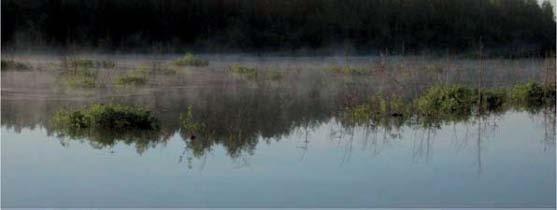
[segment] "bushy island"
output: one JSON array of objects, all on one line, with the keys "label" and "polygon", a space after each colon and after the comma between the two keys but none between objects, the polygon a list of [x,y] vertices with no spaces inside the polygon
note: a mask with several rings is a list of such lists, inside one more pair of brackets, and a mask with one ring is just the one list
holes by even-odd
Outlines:
[{"label": "bushy island", "polygon": [[141,153],[163,141],[168,139],[160,129],[159,122],[152,114],[151,112],[141,108],[114,104],[95,104],[79,110],[69,111],[61,111],[55,114],[51,121],[51,128],[54,134],[59,137],[76,140],[86,139],[95,148],[110,148],[120,142],[129,145],[135,145],[137,152]]},{"label": "bushy island", "polygon": [[60,128],[79,129],[98,129],[121,130],[155,130],[159,128],[159,121],[155,118],[151,112],[142,108],[115,104],[95,104],[80,110],[72,111],[61,111],[55,114],[52,120],[53,125]]},{"label": "bushy island", "polygon": [[523,84],[508,88],[490,88],[478,90],[478,89],[455,85],[449,85],[433,86],[428,89],[420,96],[412,100],[405,100],[398,98],[393,98],[389,99],[379,96],[373,96],[364,103],[351,106],[345,107],[341,119],[350,124],[364,124],[389,120],[396,119],[401,122],[409,120],[416,120],[421,123],[462,120],[467,119],[473,116],[495,113],[510,109],[514,109],[530,111],[535,111],[548,106],[555,106],[556,89],[554,85],[549,85],[543,86],[537,83],[530,82],[530,83]]},{"label": "bushy island", "polygon": [[194,66],[199,67],[208,66],[210,62],[197,56],[191,53],[187,53],[184,56],[174,61],[174,64],[178,66]]}]

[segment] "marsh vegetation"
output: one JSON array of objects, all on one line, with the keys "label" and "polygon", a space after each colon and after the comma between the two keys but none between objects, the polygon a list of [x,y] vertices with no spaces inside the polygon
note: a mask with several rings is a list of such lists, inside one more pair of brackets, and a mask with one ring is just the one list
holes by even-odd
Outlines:
[{"label": "marsh vegetation", "polygon": [[555,150],[556,104],[555,11],[552,0],[104,0],[2,0],[1,99],[2,208],[45,207],[200,207],[281,208],[288,207],[447,207],[555,207]]},{"label": "marsh vegetation", "polygon": [[[506,160],[514,157],[518,162],[552,153],[555,143],[555,72],[553,59],[471,59],[424,57],[269,57],[205,56],[212,63],[207,66],[175,66],[175,55],[150,57],[132,56],[76,55],[72,57],[90,61],[64,66],[64,56],[30,58],[14,56],[14,60],[34,67],[27,71],[2,71],[2,141],[12,147],[27,142],[42,144],[40,152],[54,151],[43,157],[83,152],[99,156],[104,168],[111,165],[107,160],[116,160],[117,168],[109,171],[127,170],[135,165],[161,168],[155,172],[132,172],[161,178],[168,175],[152,173],[165,172],[197,176],[191,171],[202,170],[207,165],[206,173],[218,176],[240,172],[272,180],[274,176],[252,171],[261,169],[260,161],[266,160],[266,167],[301,165],[297,172],[309,169],[306,163],[327,171],[324,176],[334,179],[339,177],[334,174],[355,167],[353,174],[362,173],[361,169],[371,169],[361,185],[368,187],[370,174],[384,172],[387,178],[396,172],[370,164],[394,164],[406,169],[438,160],[449,161],[451,166],[462,166],[471,177],[502,173],[490,167],[493,155]],[[530,151],[530,155],[493,152],[499,149],[509,151],[508,147],[519,147],[516,151]],[[93,64],[108,59],[118,64],[114,68]],[[57,158],[57,166],[71,164],[72,158]],[[457,158],[462,156],[473,157],[475,167]],[[86,166],[87,174],[95,174],[94,167]],[[503,188],[482,184],[482,189]],[[176,193],[186,193],[190,188],[182,187]],[[404,158],[393,158],[392,154],[410,158],[407,163]],[[61,85],[71,81],[77,82],[75,86]],[[470,185],[478,184],[475,180],[466,182]],[[272,174],[285,168],[274,168]],[[123,178],[126,182],[136,175]],[[450,170],[442,166],[435,170]],[[161,162],[149,163],[153,158]],[[289,164],[276,164],[279,160]],[[193,180],[180,178],[180,182]],[[415,177],[425,177],[414,172]],[[477,78],[483,78],[480,86]]]},{"label": "marsh vegetation", "polygon": [[2,71],[13,70],[30,70],[31,68],[32,67],[24,63],[15,61],[13,60],[7,60],[3,59],[0,61],[1,63],[1,67]]},{"label": "marsh vegetation", "polygon": [[[442,59],[433,62],[415,63],[419,60],[380,57],[350,64],[334,63],[329,59],[323,64],[282,65],[274,62],[268,63],[224,61],[216,60],[213,65],[191,69],[180,75],[164,61],[142,62],[130,65],[124,60],[120,68],[105,68],[94,63],[102,63],[104,59],[84,59],[71,65],[65,65],[62,58],[59,78],[75,87],[88,88],[90,96],[83,96],[81,92],[52,93],[60,96],[75,97],[100,97],[105,105],[96,104],[75,106],[67,111],[58,112],[54,111],[44,117],[50,132],[72,139],[89,138],[112,145],[123,139],[132,144],[135,137],[139,142],[155,143],[148,138],[164,141],[171,133],[179,133],[196,156],[201,157],[217,145],[224,145],[231,157],[239,157],[246,152],[251,153],[261,137],[268,138],[280,138],[300,127],[311,127],[333,120],[347,128],[363,126],[396,130],[406,127],[429,129],[446,124],[467,122],[473,119],[502,114],[514,110],[523,110],[535,114],[555,106],[555,87],[552,79],[545,79],[548,72],[552,72],[551,60],[539,60],[537,69],[522,69],[517,61],[501,60],[488,61],[488,77],[483,88],[477,89],[475,80],[478,60],[456,60],[450,63]],[[147,83],[157,91],[153,97],[163,97],[158,100],[147,99],[139,103],[146,108],[133,108],[138,103],[100,94],[105,91],[115,91],[111,94],[122,94],[131,100],[134,94],[142,94]],[[508,77],[503,77],[502,72],[510,72]],[[144,109],[158,110],[155,114]],[[119,86],[130,86],[125,89],[115,88]],[[52,110],[60,110],[57,104]],[[51,69],[57,65],[47,64]],[[166,71],[175,71],[171,75]]]},{"label": "marsh vegetation", "polygon": [[180,66],[196,66],[198,67],[205,66],[209,65],[209,62],[191,53],[188,53],[181,58],[180,58],[174,61],[174,64]]}]

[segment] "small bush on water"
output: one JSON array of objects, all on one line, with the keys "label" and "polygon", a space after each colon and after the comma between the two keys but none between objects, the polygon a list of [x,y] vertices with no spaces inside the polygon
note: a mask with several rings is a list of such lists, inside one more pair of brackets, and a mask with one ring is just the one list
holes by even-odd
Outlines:
[{"label": "small bush on water", "polygon": [[52,121],[56,127],[62,127],[74,129],[98,128],[109,129],[155,129],[159,127],[158,120],[152,116],[151,112],[141,108],[112,104],[108,105],[98,104],[93,105],[81,110],[73,111],[62,111],[55,114]]},{"label": "small bush on water", "polygon": [[128,74],[130,75],[125,75],[121,76],[116,79],[116,84],[121,85],[134,85],[136,86],[145,85],[147,81],[145,77],[138,75]]},{"label": "small bush on water", "polygon": [[235,74],[245,77],[249,79],[256,79],[258,76],[258,71],[256,68],[248,67],[237,64],[234,64],[229,66],[229,71]]},{"label": "small bush on water", "polygon": [[174,62],[176,65],[183,66],[208,66],[209,64],[210,63],[206,60],[200,58],[190,53],[187,53],[185,56],[179,59]]},{"label": "small bush on water", "polygon": [[374,114],[372,106],[369,104],[362,104],[354,107],[349,108],[345,109],[344,114],[344,118],[355,124],[365,124],[370,122]]},{"label": "small bush on water", "polygon": [[139,68],[127,73],[128,74],[121,75],[117,78],[116,79],[115,84],[120,85],[125,85],[123,86],[131,85],[138,86],[145,85],[147,82],[147,77],[149,73],[149,67],[143,66],[139,67]]},{"label": "small bush on water", "polygon": [[11,60],[1,60],[1,67],[2,71],[7,70],[28,70],[32,68],[28,65],[20,62],[18,62]]},{"label": "small bush on water", "polygon": [[186,130],[188,132],[196,132],[200,130],[202,126],[194,121],[193,116],[192,108],[193,107],[189,106],[186,112],[181,114],[180,119],[180,120],[182,124],[182,128]]},{"label": "small bush on water", "polygon": [[369,101],[362,104],[351,107],[345,108],[343,115],[344,121],[353,124],[366,124],[372,122],[375,124],[388,124],[393,123],[398,121],[401,122],[410,117],[411,115],[408,103],[406,103],[400,98],[394,98],[388,99],[384,97],[380,96],[374,96]]},{"label": "small bush on water", "polygon": [[440,114],[443,115],[460,114],[469,113],[471,109],[475,103],[476,95],[472,89],[467,88],[459,86],[436,86],[429,89],[420,97],[415,102],[417,110],[424,115],[436,115]]},{"label": "small bush on water", "polygon": [[510,93],[512,101],[518,105],[521,105],[529,107],[539,106],[547,104],[555,103],[555,96],[556,92],[555,90],[555,86],[549,86],[543,87],[536,83],[530,82],[523,85],[517,85],[511,89],[511,93]]},{"label": "small bush on water", "polygon": [[[423,95],[414,100],[412,103],[408,103],[398,98],[386,99],[380,96],[374,96],[368,101],[362,103],[346,106],[343,112],[342,119],[351,124],[371,124],[395,122],[400,123],[413,118],[418,120],[416,122],[426,125],[437,124],[441,122],[469,120],[475,114],[483,114],[492,113],[502,111],[508,108],[515,108],[535,111],[544,106],[555,106],[555,99],[556,93],[555,86],[541,86],[535,83],[530,83],[522,85],[517,85],[511,88],[489,88],[480,90],[458,86],[435,86],[424,91]],[[478,112],[474,113],[473,110],[478,110]],[[481,102],[479,95],[481,93]],[[415,108],[414,112],[411,108]]]}]

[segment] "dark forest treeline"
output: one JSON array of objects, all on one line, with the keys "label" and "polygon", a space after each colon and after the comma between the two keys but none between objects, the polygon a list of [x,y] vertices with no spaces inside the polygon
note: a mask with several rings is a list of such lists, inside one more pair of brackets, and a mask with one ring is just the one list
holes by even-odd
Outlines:
[{"label": "dark forest treeline", "polygon": [[424,50],[433,50],[457,52],[473,51],[484,45],[486,49],[517,53],[543,54],[555,51],[555,21],[552,6],[547,2],[540,5],[534,0],[142,0],[138,1],[120,0],[2,0],[2,43],[4,47],[27,43],[50,46],[64,46],[73,45],[114,49],[157,46],[165,46],[208,49],[277,50],[316,49],[334,46],[349,46],[361,52],[388,50],[392,52],[416,52]]}]

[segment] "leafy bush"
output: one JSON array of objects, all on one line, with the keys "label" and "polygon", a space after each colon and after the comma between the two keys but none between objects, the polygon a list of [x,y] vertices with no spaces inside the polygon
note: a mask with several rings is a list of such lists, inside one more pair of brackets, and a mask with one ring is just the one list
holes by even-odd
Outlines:
[{"label": "leafy bush", "polygon": [[145,77],[139,75],[127,74],[129,75],[124,75],[117,78],[116,80],[116,84],[123,85],[134,85],[136,86],[145,85],[147,81]]},{"label": "leafy bush", "polygon": [[186,112],[181,114],[180,119],[184,131],[188,132],[191,134],[201,131],[203,127],[202,124],[195,122],[194,118],[193,120],[193,115],[192,108],[193,107],[189,106],[187,111]]},{"label": "leafy bush", "polygon": [[256,79],[258,76],[258,71],[256,68],[248,67],[237,64],[234,64],[229,66],[229,71],[233,73],[234,74],[245,77],[249,79]]},{"label": "leafy bush", "polygon": [[108,105],[100,104],[95,104],[81,110],[73,111],[62,111],[55,114],[52,121],[55,127],[61,127],[75,129],[97,128],[110,129],[155,129],[159,127],[158,120],[152,116],[151,112],[141,108],[112,104]]},{"label": "leafy bush", "polygon": [[120,85],[126,85],[124,86],[131,85],[138,86],[145,85],[147,82],[147,77],[150,72],[150,71],[149,67],[145,66],[140,66],[140,67],[129,72],[116,78],[115,83],[115,84]]},{"label": "leafy bush", "polygon": [[530,106],[540,106],[544,104],[549,104],[555,102],[555,86],[551,86],[543,87],[536,83],[530,82],[523,85],[517,85],[513,87],[510,94],[512,101],[518,105]]},{"label": "leafy bush", "polygon": [[475,102],[476,95],[472,89],[467,88],[459,86],[434,86],[429,89],[420,97],[416,101],[416,105],[419,112],[424,115],[441,115],[462,114],[469,113]]},{"label": "leafy bush", "polygon": [[184,66],[205,66],[209,65],[209,62],[206,60],[200,58],[190,53],[187,53],[185,56],[175,61],[175,65]]}]

